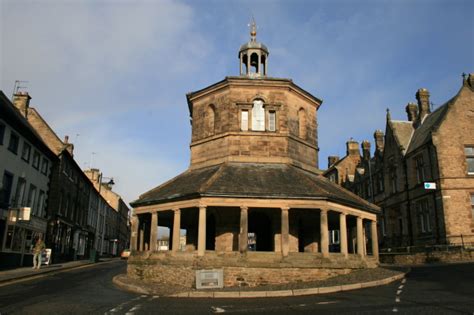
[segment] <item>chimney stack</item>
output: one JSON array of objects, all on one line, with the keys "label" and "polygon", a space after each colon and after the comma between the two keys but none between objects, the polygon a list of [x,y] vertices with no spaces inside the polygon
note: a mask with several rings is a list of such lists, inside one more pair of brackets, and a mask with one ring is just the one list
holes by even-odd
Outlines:
[{"label": "chimney stack", "polygon": [[69,143],[69,137],[70,136],[66,135],[63,142],[65,146],[67,151],[72,155],[70,156],[73,156],[74,146],[72,143]]},{"label": "chimney stack", "polygon": [[380,130],[376,130],[374,133],[375,147],[375,151],[379,153],[382,153],[384,149],[384,133]]},{"label": "chimney stack", "polygon": [[13,103],[17,109],[26,120],[28,118],[27,117],[29,105],[31,98],[28,93],[29,92],[18,92],[14,95],[13,99]]},{"label": "chimney stack", "polygon": [[340,159],[339,156],[328,156],[328,168],[329,168],[336,163]]},{"label": "chimney stack", "polygon": [[360,157],[359,144],[359,143],[351,138],[347,143],[346,141],[347,150],[346,154],[349,156],[350,155],[359,155]]},{"label": "chimney stack", "polygon": [[474,73],[471,73],[468,75],[468,79],[467,80],[469,84],[472,87],[470,88],[474,88]]},{"label": "chimney stack", "polygon": [[409,103],[408,103],[406,107],[406,111],[408,116],[408,120],[412,122],[414,122],[417,120],[418,116],[418,109],[417,104],[411,102]]},{"label": "chimney stack", "polygon": [[422,88],[417,91],[416,96],[416,97],[418,101],[418,118],[420,125],[424,117],[430,113],[430,105],[429,98],[430,94],[428,90],[423,88]]},{"label": "chimney stack", "polygon": [[364,140],[361,145],[364,160],[370,161],[370,151],[371,145],[369,141],[368,140]]}]

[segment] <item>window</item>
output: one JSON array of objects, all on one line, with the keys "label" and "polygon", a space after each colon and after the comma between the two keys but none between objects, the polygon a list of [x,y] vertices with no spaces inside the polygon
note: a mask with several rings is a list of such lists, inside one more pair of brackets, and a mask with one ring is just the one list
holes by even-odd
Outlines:
[{"label": "window", "polygon": [[18,182],[17,184],[15,196],[13,201],[12,202],[13,206],[15,207],[19,207],[23,206],[23,202],[25,191],[26,184],[26,180],[25,179],[20,177],[19,179],[18,177]]},{"label": "window", "polygon": [[22,153],[21,158],[25,161],[29,163],[30,159],[31,147],[27,142],[24,142],[23,145]]},{"label": "window", "polygon": [[12,153],[16,154],[18,153],[19,139],[18,135],[17,135],[12,132],[10,136],[10,140],[8,148]]},{"label": "window", "polygon": [[5,125],[2,123],[0,123],[0,145],[3,145],[4,136],[5,132]]},{"label": "window", "polygon": [[42,161],[41,171],[44,175],[48,175],[48,171],[49,161],[45,158],[43,158]]},{"label": "window", "polygon": [[474,175],[474,146],[468,146],[470,147],[465,147],[464,149],[466,157],[467,171],[468,174],[470,175]]},{"label": "window", "polygon": [[39,169],[40,163],[40,155],[38,151],[35,151],[33,155],[33,161],[32,165],[35,169]]},{"label": "window", "polygon": [[268,130],[271,131],[276,131],[276,112],[274,111],[269,111],[269,125]]},{"label": "window", "polygon": [[209,105],[207,111],[207,133],[209,136],[214,135],[215,131],[215,110],[213,105]]},{"label": "window", "polygon": [[301,108],[298,113],[299,133],[299,137],[303,139],[306,139],[306,132],[307,134],[306,128],[307,130],[306,123],[306,113],[304,109],[302,108]]},{"label": "window", "polygon": [[252,114],[252,130],[257,131],[265,131],[265,111],[263,105],[264,104],[262,100],[255,100],[253,105]]},{"label": "window", "polygon": [[30,184],[29,192],[28,193],[28,197],[27,201],[26,206],[31,208],[31,212],[32,214],[36,214],[35,204],[36,194],[36,186],[35,186],[32,184]]},{"label": "window", "polygon": [[45,192],[42,190],[40,190],[39,195],[37,199],[37,202],[36,206],[37,216],[42,217],[44,217],[44,204]]},{"label": "window", "polygon": [[422,234],[423,233],[431,232],[430,211],[429,207],[428,200],[425,199],[418,202],[417,203],[417,212],[420,230]]},{"label": "window", "polygon": [[392,193],[396,193],[397,191],[397,178],[396,167],[394,166],[392,166],[389,171],[390,180],[391,186],[391,191]]},{"label": "window", "polygon": [[380,171],[377,175],[378,190],[380,194],[381,193],[382,193],[384,189],[383,177],[383,173],[381,172]]},{"label": "window", "polygon": [[421,183],[425,181],[425,176],[424,165],[423,156],[419,155],[421,156],[416,157],[415,160],[415,166],[417,178],[417,183]]},{"label": "window", "polygon": [[248,115],[250,113],[246,110],[242,110],[241,115],[241,130],[244,131],[248,131]]},{"label": "window", "polygon": [[474,194],[472,194],[470,195],[471,199],[471,207],[472,221],[474,224]]},{"label": "window", "polygon": [[5,171],[3,177],[2,183],[2,187],[0,189],[0,207],[2,208],[6,208],[9,206],[9,202],[10,200],[13,181],[13,175],[8,172]]}]

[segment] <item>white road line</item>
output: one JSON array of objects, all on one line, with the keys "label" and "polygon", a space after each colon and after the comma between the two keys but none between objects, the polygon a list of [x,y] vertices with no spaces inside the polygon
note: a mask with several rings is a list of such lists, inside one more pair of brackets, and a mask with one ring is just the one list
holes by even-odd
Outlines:
[{"label": "white road line", "polygon": [[105,315],[107,315],[111,313],[115,313],[119,312],[128,304],[132,303],[133,301],[137,301],[141,299],[142,299],[143,296],[138,296],[140,297],[137,297],[128,301],[122,303],[106,312]]},{"label": "white road line", "polygon": [[394,307],[392,310],[392,312],[398,312],[398,309]]},{"label": "white road line", "polygon": [[395,294],[400,295],[402,292],[402,290],[397,290],[397,293]]},{"label": "white road line", "polygon": [[337,301],[324,301],[316,303],[317,304],[324,305],[337,303]]},{"label": "white road line", "polygon": [[399,303],[400,301],[400,297],[396,297],[395,302]]},{"label": "white road line", "polygon": [[401,285],[397,288],[401,290],[402,288],[403,290],[404,285]]},{"label": "white road line", "polygon": [[213,313],[224,313],[225,311],[225,309],[217,307],[212,306],[211,309]]},{"label": "white road line", "polygon": [[405,284],[406,282],[406,278],[403,278],[402,282],[400,283]]}]

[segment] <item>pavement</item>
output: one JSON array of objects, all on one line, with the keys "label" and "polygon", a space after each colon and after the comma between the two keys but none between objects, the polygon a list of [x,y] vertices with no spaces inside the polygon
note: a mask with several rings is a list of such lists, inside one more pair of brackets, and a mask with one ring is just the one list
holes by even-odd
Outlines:
[{"label": "pavement", "polygon": [[115,258],[100,258],[99,262],[95,262],[88,260],[79,260],[48,265],[42,265],[40,269],[34,269],[30,266],[31,267],[22,267],[13,269],[3,270],[0,271],[0,287],[14,282],[24,281],[40,277],[49,274],[82,267],[87,266],[93,264],[99,264],[108,262],[112,260],[116,260],[120,258],[113,257]]},{"label": "pavement", "polygon": [[237,287],[217,289],[207,289],[203,290],[191,289],[168,284],[164,287],[163,284],[128,278],[126,274],[117,275],[113,279],[114,284],[121,289],[134,293],[158,296],[189,298],[248,298],[281,297],[313,295],[331,293],[374,287],[388,284],[401,279],[411,270],[407,267],[382,266],[374,269],[365,269],[323,280],[312,282],[303,282],[275,285],[269,285],[258,287]]}]

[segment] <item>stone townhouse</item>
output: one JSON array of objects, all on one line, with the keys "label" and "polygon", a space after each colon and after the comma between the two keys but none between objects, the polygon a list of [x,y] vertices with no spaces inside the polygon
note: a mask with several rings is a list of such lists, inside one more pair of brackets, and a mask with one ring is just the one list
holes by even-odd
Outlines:
[{"label": "stone townhouse", "polygon": [[19,93],[14,95],[14,104],[45,143],[57,157],[56,162],[52,164],[50,188],[47,208],[48,228],[45,240],[47,247],[51,248],[53,261],[64,261],[87,257],[90,249],[89,232],[87,217],[90,204],[89,200],[91,183],[74,159],[73,154],[74,145],[68,141],[67,135],[62,141],[34,107],[30,107],[30,96],[26,93]]},{"label": "stone townhouse", "polygon": [[113,180],[111,180],[107,183],[102,182],[102,174],[99,169],[90,169],[84,171],[93,184],[96,189],[107,203],[107,208],[105,218],[105,233],[101,241],[105,243],[101,248],[101,252],[105,254],[116,255],[120,254],[122,250],[129,247],[130,232],[129,219],[129,212],[130,210],[119,194],[118,194],[112,190]]},{"label": "stone townhouse", "polygon": [[5,268],[32,265],[31,246],[36,237],[45,237],[47,230],[47,213],[46,208],[49,201],[48,196],[50,187],[51,167],[57,161],[57,157],[45,144],[40,137],[4,93],[0,90],[0,174],[2,174],[2,181],[0,185],[0,268]]},{"label": "stone townhouse", "polygon": [[[196,269],[219,268],[223,270],[224,285],[228,286],[317,280],[356,269],[376,266],[378,259],[376,220],[378,208],[321,176],[318,167],[317,111],[321,105],[321,100],[295,84],[292,80],[268,76],[268,48],[256,40],[256,29],[253,23],[250,41],[241,46],[239,52],[240,76],[233,76],[187,95],[188,108],[192,122],[191,148],[191,161],[189,170],[143,194],[131,204],[133,208],[131,245],[132,253],[128,269],[129,276],[193,287]],[[170,251],[158,251],[158,226],[168,227],[170,231]],[[180,229],[186,230],[186,245],[180,246]]]},{"label": "stone townhouse", "polygon": [[[376,156],[370,159],[370,163],[359,163],[354,174],[354,181],[351,186],[352,190],[368,200],[372,200],[382,208],[383,214],[380,229],[384,247],[453,243],[474,243],[474,74],[464,77],[461,89],[455,96],[432,112],[430,106],[428,89],[419,89],[416,94],[417,102],[406,105],[407,121],[393,119],[387,111],[385,139],[382,158]],[[373,193],[367,194],[366,186],[371,186]],[[379,178],[382,169],[383,183]]]}]

